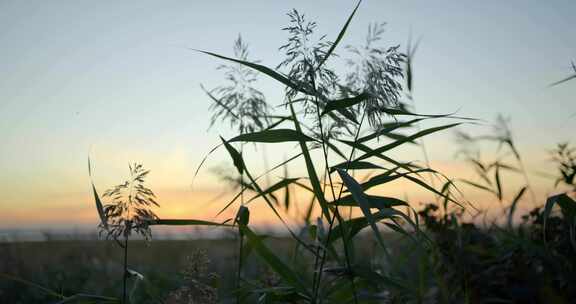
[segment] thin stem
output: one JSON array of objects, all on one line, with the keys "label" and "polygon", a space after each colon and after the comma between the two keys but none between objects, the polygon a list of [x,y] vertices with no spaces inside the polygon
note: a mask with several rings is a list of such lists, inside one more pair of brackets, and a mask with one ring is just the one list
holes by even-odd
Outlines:
[{"label": "thin stem", "polygon": [[127,290],[128,270],[128,235],[125,235],[124,246],[124,261],[123,282],[123,299],[122,304],[127,304]]},{"label": "thin stem", "polygon": [[[240,291],[239,293],[240,288],[241,276],[242,266],[243,260],[242,262],[243,242],[243,234],[239,223],[238,222],[239,247],[238,264],[237,268],[236,291],[236,303],[239,304],[240,302]],[[245,189],[244,184],[244,171],[242,171],[240,176],[241,180],[241,206],[244,206],[244,195],[243,193]],[[240,154],[243,158],[243,144],[240,148]]]},{"label": "thin stem", "polygon": [[[316,248],[315,255],[313,279],[313,285],[312,289],[315,293],[317,287],[316,284],[317,284],[318,272],[317,273],[319,262],[319,258],[318,258],[320,254],[321,246],[317,246]],[[322,184],[323,190],[322,188],[322,193],[325,193],[326,183],[327,173],[328,172],[324,171],[322,180]]]},{"label": "thin stem", "polygon": [[[333,200],[334,202],[336,199],[336,195],[334,189],[334,184],[329,170],[328,157],[328,151],[326,147],[325,141],[330,140],[324,136],[322,118],[320,112],[320,108],[317,94],[314,98],[316,108],[316,112],[318,121],[318,125],[320,132],[322,147],[325,170],[324,169],[325,174],[328,178]],[[339,213],[338,206],[335,206],[333,216],[331,220],[328,233],[331,233],[335,219],[338,219],[340,231],[344,237],[344,233],[343,220]],[[318,295],[321,279],[323,267],[323,260],[317,273],[317,280],[315,285],[314,300],[315,302]],[[343,238],[343,244],[347,271],[351,274],[351,267],[347,243],[345,238]],[[353,291],[354,303],[357,303],[357,298],[355,285],[353,276],[349,276],[352,285]],[[311,78],[314,89],[316,89],[316,86],[313,73]],[[327,251],[323,250],[323,256],[325,257]]]},{"label": "thin stem", "polygon": [[[322,256],[320,260],[320,266],[317,279],[318,283],[321,281],[322,271],[326,257],[326,252],[325,249],[322,253]],[[333,226],[335,219],[337,213],[335,212],[330,222],[327,236],[325,242],[325,246],[327,246],[331,235]],[[365,119],[366,112],[364,109],[363,114],[356,132],[354,140],[355,142],[358,140],[359,136],[362,126],[363,122]],[[348,172],[352,158],[355,152],[356,147],[354,146],[351,151],[350,155],[349,155],[345,171]],[[343,192],[343,184],[341,184],[338,196],[338,201],[340,199]],[[341,230],[343,241],[346,237],[346,235],[342,233],[343,231]],[[317,289],[315,289],[314,300],[317,295]],[[335,211],[337,211],[338,206],[337,205]],[[342,230],[342,225],[340,225],[340,226]],[[343,246],[346,248],[346,244]]]},{"label": "thin stem", "polygon": [[239,226],[239,249],[238,266],[236,285],[236,303],[240,304],[240,294],[239,290],[240,288],[241,274],[243,259],[242,260],[243,250],[243,234]]},{"label": "thin stem", "polygon": [[518,162],[519,164],[524,178],[528,189],[530,192],[533,207],[535,207],[537,206],[536,200],[536,196],[534,191],[532,187],[526,171],[526,169],[523,160],[520,158],[518,158]]}]

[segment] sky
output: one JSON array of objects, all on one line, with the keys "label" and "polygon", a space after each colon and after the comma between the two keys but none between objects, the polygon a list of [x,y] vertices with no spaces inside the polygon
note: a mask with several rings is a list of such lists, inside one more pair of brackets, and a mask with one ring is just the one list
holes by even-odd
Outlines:
[{"label": "sky", "polygon": [[[92,159],[95,183],[101,191],[124,180],[128,173],[128,162],[140,162],[152,172],[148,181],[164,206],[159,214],[164,217],[212,218],[227,196],[214,200],[227,189],[210,171],[211,167],[229,164],[226,152],[217,152],[208,159],[208,164],[194,180],[194,171],[206,153],[219,142],[218,135],[233,136],[227,125],[216,125],[210,129],[210,101],[200,88],[200,83],[210,88],[224,84],[223,74],[215,68],[222,62],[191,50],[200,49],[232,56],[232,43],[239,34],[249,43],[251,57],[273,68],[281,61],[278,49],[288,37],[281,29],[288,24],[287,12],[295,8],[318,23],[319,30],[333,40],[355,5],[353,1],[0,1],[0,194],[0,229],[33,229],[94,226],[97,219],[90,191],[87,163],[88,155]],[[549,164],[547,152],[558,142],[574,140],[576,104],[573,99],[576,82],[554,87],[548,85],[571,74],[570,60],[576,59],[575,1],[400,1],[366,0],[361,5],[341,45],[362,43],[370,22],[387,22],[384,45],[405,45],[410,38],[420,40],[414,63],[415,79],[415,99],[418,111],[424,113],[443,113],[452,112],[489,122],[499,113],[510,115],[514,134],[536,188],[546,194],[551,182],[538,177],[536,173]],[[427,139],[427,148],[434,167],[459,176],[468,174],[461,161],[455,158],[453,133],[448,133]],[[277,104],[281,103],[281,87],[261,76],[261,89]],[[281,160],[286,154],[285,148],[272,147],[266,152]],[[261,150],[248,157],[247,162],[261,163]],[[258,208],[261,220],[269,219],[269,213]],[[401,156],[419,158],[418,149]],[[407,191],[399,186],[389,190],[401,195]],[[468,126],[471,131],[486,130],[486,126]]]}]

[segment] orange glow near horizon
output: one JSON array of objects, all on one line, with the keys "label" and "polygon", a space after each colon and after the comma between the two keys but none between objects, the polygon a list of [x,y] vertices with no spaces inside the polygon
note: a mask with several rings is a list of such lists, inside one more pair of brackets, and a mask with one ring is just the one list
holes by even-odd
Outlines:
[{"label": "orange glow near horizon", "polygon": [[[35,204],[26,204],[22,200],[10,208],[5,208],[0,216],[0,229],[46,229],[53,228],[96,227],[98,219],[92,194],[87,191],[82,193],[43,198],[35,197]],[[212,189],[192,189],[188,187],[156,189],[151,185],[157,196],[161,207],[154,210],[160,218],[199,219],[219,222],[233,218],[239,205],[239,199],[219,216],[215,216],[228,203],[235,194],[224,187],[220,190]],[[407,181],[397,181],[368,192],[375,194],[395,197],[409,201],[415,209],[422,208],[422,203],[435,201],[435,196],[418,186]],[[476,208],[480,210],[488,210],[488,218],[496,220],[501,217],[501,213],[507,205],[500,206],[494,199],[479,191],[466,186],[460,186],[465,195],[464,203],[469,202]],[[292,187],[292,198],[299,202],[294,204],[292,209],[287,215],[280,206],[278,209],[283,217],[292,226],[302,223],[302,215],[308,206],[310,199],[310,194],[300,188]],[[251,212],[251,224],[258,226],[271,226],[280,227],[281,223],[273,212],[262,199],[254,201],[248,205]],[[449,176],[454,176],[457,172],[462,174],[465,169],[464,165],[448,162],[434,164],[436,168]],[[538,197],[538,202],[542,202],[546,195],[551,193],[550,187],[542,180],[535,180],[533,184]],[[512,199],[522,181],[516,178],[506,180],[512,184],[506,186],[505,193],[508,200]],[[534,207],[529,196],[525,195],[518,208],[517,216]],[[278,192],[279,201],[283,203],[283,189]],[[313,218],[319,216],[319,207],[315,206]],[[244,199],[248,199],[255,194],[247,193]],[[327,193],[327,200],[332,200],[331,194]],[[441,186],[437,180],[436,188]],[[469,207],[470,215],[474,209]],[[354,215],[360,215],[358,209]],[[358,180],[363,178],[357,174]],[[346,215],[349,208],[345,208]],[[99,189],[101,194],[104,189]],[[427,180],[427,176],[422,177]]]}]

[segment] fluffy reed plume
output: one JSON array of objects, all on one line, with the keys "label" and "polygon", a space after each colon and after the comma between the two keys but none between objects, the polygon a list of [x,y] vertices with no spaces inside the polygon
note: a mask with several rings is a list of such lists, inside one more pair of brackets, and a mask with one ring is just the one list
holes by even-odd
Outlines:
[{"label": "fluffy reed plume", "polygon": [[[222,64],[217,68],[224,72],[228,84],[209,90],[202,88],[209,97],[214,101],[210,108],[212,114],[210,127],[218,121],[229,122],[231,127],[238,128],[239,133],[247,133],[256,131],[265,128],[268,123],[267,115],[268,111],[268,106],[264,94],[253,86],[258,78],[258,73],[254,70],[240,64]],[[246,61],[249,55],[248,46],[244,41],[240,35],[234,42],[234,55],[236,59]]]},{"label": "fluffy reed plume", "polygon": [[194,250],[191,255],[186,258],[186,264],[185,268],[182,272],[184,279],[184,284],[179,288],[171,292],[168,296],[165,302],[167,304],[210,304],[217,303],[218,301],[217,289],[205,283],[207,281],[214,281],[218,278],[216,274],[207,272],[210,261],[205,251],[201,250]]},{"label": "fluffy reed plume", "polygon": [[574,191],[576,191],[575,177],[576,177],[576,149],[572,147],[566,142],[562,143],[559,143],[556,148],[551,152],[552,156],[552,161],[556,163],[559,172],[559,176],[555,182],[555,186],[557,186],[561,183],[563,183],[574,188]]},{"label": "fluffy reed plume", "polygon": [[400,105],[400,96],[403,89],[401,83],[404,73],[402,66],[407,59],[406,54],[399,52],[399,45],[395,45],[387,48],[377,45],[382,41],[382,37],[385,31],[385,23],[374,23],[369,26],[366,38],[365,43],[362,47],[357,47],[349,45],[345,48],[354,55],[354,58],[347,59],[347,64],[351,70],[346,76],[346,88],[342,88],[356,95],[362,92],[369,94],[370,97],[356,108],[357,112],[366,111],[371,126],[378,126],[382,124],[384,119],[382,111],[383,108],[395,107]]},{"label": "fluffy reed plume", "polygon": [[153,206],[159,207],[159,204],[156,202],[154,192],[144,185],[146,176],[149,174],[150,170],[145,170],[141,164],[134,163],[129,165],[130,173],[129,179],[122,183],[106,191],[102,197],[110,199],[110,203],[104,206],[104,214],[107,222],[99,224],[100,233],[106,233],[107,238],[117,240],[121,237],[128,238],[133,230],[147,240],[151,240],[151,230],[148,225],[148,221],[158,219],[156,215],[150,208]]},{"label": "fluffy reed plume", "polygon": [[[290,25],[282,29],[290,35],[287,43],[281,46],[279,50],[285,52],[285,58],[276,68],[288,68],[287,75],[290,80],[307,91],[316,93],[321,96],[329,96],[334,90],[338,81],[338,77],[334,71],[321,64],[326,56],[333,43],[325,40],[325,35],[315,38],[314,33],[318,23],[307,20],[304,14],[300,14],[297,10],[294,9],[287,14],[290,19]],[[293,88],[287,88],[287,98],[292,99],[297,95],[298,91]],[[313,113],[316,109],[314,105],[305,100],[306,104],[305,110],[309,113]],[[321,103],[327,103],[326,98]]]}]

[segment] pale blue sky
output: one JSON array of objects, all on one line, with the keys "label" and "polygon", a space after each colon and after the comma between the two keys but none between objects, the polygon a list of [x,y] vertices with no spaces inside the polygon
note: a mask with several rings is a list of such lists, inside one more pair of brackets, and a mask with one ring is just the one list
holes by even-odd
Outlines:
[{"label": "pale blue sky", "polygon": [[[204,49],[230,56],[232,42],[240,32],[249,43],[252,55],[267,65],[276,66],[280,60],[278,48],[287,36],[279,29],[287,24],[286,12],[295,7],[318,22],[320,31],[335,37],[354,5],[354,1],[0,1],[0,179],[0,208],[22,213],[49,208],[54,200],[75,195],[88,198],[86,158],[90,150],[97,164],[97,177],[105,185],[119,180],[118,173],[124,175],[126,162],[134,160],[142,161],[156,173],[154,181],[158,187],[186,187],[190,182],[195,167],[205,152],[218,141],[217,134],[231,135],[224,126],[207,131],[209,123],[208,100],[199,88],[200,82],[209,87],[222,84],[222,75],[214,68],[221,62],[190,50],[186,47]],[[387,43],[404,45],[410,34],[422,40],[415,59],[416,100],[420,112],[449,112],[460,109],[460,114],[489,120],[499,113],[512,114],[514,133],[535,163],[545,160],[545,150],[558,141],[574,139],[575,118],[568,118],[576,109],[574,98],[576,82],[552,88],[547,85],[570,74],[570,59],[576,59],[576,1],[387,1],[365,0],[341,45],[362,42],[369,22],[388,22]],[[432,158],[450,160],[454,155],[445,148],[452,138],[446,135],[429,144]],[[273,99],[279,99],[279,87],[268,81],[262,81],[263,90]],[[64,207],[74,203],[68,202],[53,204]]]}]

